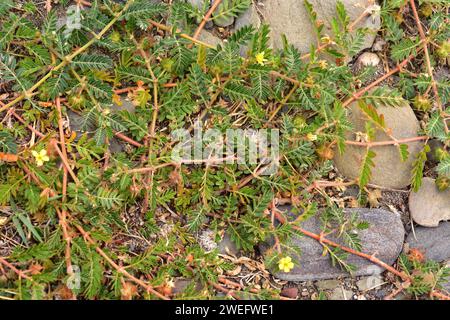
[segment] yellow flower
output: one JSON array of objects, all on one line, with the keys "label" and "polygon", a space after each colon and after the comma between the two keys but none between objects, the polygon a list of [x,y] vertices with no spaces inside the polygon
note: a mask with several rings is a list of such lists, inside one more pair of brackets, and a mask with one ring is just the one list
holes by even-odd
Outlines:
[{"label": "yellow flower", "polygon": [[294,268],[294,264],[292,261],[291,257],[287,256],[288,257],[281,258],[278,265],[280,270],[281,270],[287,273],[288,272],[292,269]]},{"label": "yellow flower", "polygon": [[121,40],[121,36],[119,32],[115,31],[111,33],[110,37],[112,42],[116,43],[120,41]]},{"label": "yellow flower", "polygon": [[319,60],[321,61],[318,61],[318,64],[321,69],[325,69],[329,66],[328,65],[327,61],[323,60]]},{"label": "yellow flower", "polygon": [[329,44],[332,42],[331,38],[329,36],[325,36],[320,39],[322,43]]},{"label": "yellow flower", "polygon": [[38,152],[34,150],[31,152],[35,159],[36,163],[38,167],[41,166],[46,162],[50,160],[48,156],[47,155],[47,151],[44,149],[42,149],[42,150]]},{"label": "yellow flower", "polygon": [[310,133],[307,134],[307,139],[310,141],[316,141],[317,139],[317,135]]},{"label": "yellow flower", "polygon": [[261,53],[256,54],[255,58],[257,63],[261,65],[262,66],[264,66],[264,62],[268,61],[268,60],[264,58],[265,53],[263,52],[259,52]]},{"label": "yellow flower", "polygon": [[306,82],[307,84],[312,86],[312,84],[313,86],[315,82],[313,77],[312,76],[308,76],[306,79]]}]

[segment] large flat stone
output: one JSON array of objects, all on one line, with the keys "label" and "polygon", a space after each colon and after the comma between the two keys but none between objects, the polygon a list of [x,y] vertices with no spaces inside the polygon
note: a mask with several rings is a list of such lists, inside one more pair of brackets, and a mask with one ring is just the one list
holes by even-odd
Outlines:
[{"label": "large flat stone", "polygon": [[249,9],[242,14],[238,17],[237,17],[235,21],[234,30],[237,30],[247,25],[251,25],[256,28],[259,28],[261,24],[260,17],[259,17],[255,3],[252,3]]},{"label": "large flat stone", "polygon": [[203,30],[202,30],[199,35],[198,39],[208,44],[210,44],[216,46],[220,44],[222,44],[222,39],[219,38],[210,32]]},{"label": "large flat stone", "polygon": [[438,227],[433,228],[421,227],[416,227],[413,232],[409,234],[406,240],[410,248],[416,248],[423,252],[426,258],[439,262],[450,260],[450,222],[441,222]]},{"label": "large flat stone", "polygon": [[[426,259],[441,262],[447,267],[450,268],[450,222],[442,222],[436,227],[415,227],[414,232],[410,232],[406,239],[409,249],[415,248],[420,250],[424,255]],[[442,288],[450,294],[450,278],[446,278],[448,279],[442,284]]]},{"label": "large flat stone", "polygon": [[409,209],[413,220],[420,225],[428,227],[437,227],[440,221],[450,220],[450,189],[444,191],[440,191],[435,184],[435,180],[427,177],[422,180],[422,185],[417,192],[411,191],[409,198]]},{"label": "large flat stone", "polygon": [[[376,257],[390,265],[394,263],[402,249],[404,237],[404,228],[399,215],[382,209],[361,209],[345,209],[347,214],[356,213],[361,221],[367,221],[371,226],[367,229],[358,231],[362,244],[362,252],[369,254],[376,254]],[[299,248],[301,253],[300,256],[295,257],[290,254],[292,258],[299,261],[291,271],[287,273],[276,271],[274,275],[278,278],[289,281],[304,281],[336,278],[342,276],[348,276],[349,274],[338,267],[333,266],[329,256],[323,256],[323,247],[319,242],[306,236],[292,238],[290,245]],[[347,261],[357,267],[352,276],[357,276],[376,275],[381,273],[384,269],[372,263],[366,259],[353,255],[349,255]],[[321,223],[319,218],[316,216],[305,221],[301,226],[306,230],[319,234],[321,230]],[[341,244],[343,242],[332,235],[326,237]],[[268,246],[261,246],[262,251],[267,250]]]},{"label": "large flat stone", "polygon": [[[398,147],[391,145],[374,146],[370,149],[377,154],[373,160],[374,166],[371,171],[372,173],[370,183],[389,188],[394,188],[399,189],[407,187],[410,183],[411,171],[417,155],[423,147],[423,141],[404,143],[408,146],[409,158],[402,162]],[[396,107],[381,105],[377,107],[377,113],[384,116],[386,128],[390,129],[392,136],[398,139],[402,139],[416,137],[419,133],[420,128],[419,123],[411,107],[405,102],[403,105]],[[362,162],[366,153],[366,147],[350,145],[346,145],[345,151],[342,156],[337,152],[335,152],[334,162],[339,172],[349,178],[354,179],[359,177]],[[346,133],[346,139],[354,141],[356,138],[356,132],[365,132],[365,126],[368,119],[366,115],[361,111],[356,102],[349,106],[347,113],[348,120],[353,124],[353,132]],[[392,140],[385,132],[373,125],[376,131],[374,141],[387,141]]]},{"label": "large flat stone", "polygon": [[[276,48],[282,48],[282,35],[284,34],[290,43],[297,47],[301,52],[309,52],[311,45],[317,46],[317,38],[312,25],[303,1],[297,0],[265,0],[262,9],[264,18],[264,22],[269,24],[271,28],[271,37],[272,45]],[[317,14],[318,19],[323,21],[325,25],[323,33],[332,36],[331,27],[331,21],[336,15],[336,0],[331,0],[327,1],[321,0],[309,0]],[[370,48],[380,27],[380,19],[379,15],[369,15],[361,20],[356,26],[356,28],[364,27],[370,29],[371,33],[366,36],[361,49]],[[351,21],[355,21],[372,3],[368,0],[342,0]]]}]

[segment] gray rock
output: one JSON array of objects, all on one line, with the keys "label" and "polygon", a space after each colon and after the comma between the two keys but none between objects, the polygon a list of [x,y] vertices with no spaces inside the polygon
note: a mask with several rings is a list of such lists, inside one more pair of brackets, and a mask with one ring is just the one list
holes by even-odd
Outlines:
[{"label": "gray rock", "polygon": [[[253,2],[251,6],[249,9],[236,19],[234,26],[233,31],[236,31],[243,27],[247,25],[252,25],[256,28],[259,28],[261,25],[261,20],[259,16],[257,11],[256,6]],[[242,45],[240,48],[240,54],[243,58],[247,56],[248,49],[249,49],[247,45]]]},{"label": "gray rock", "polygon": [[417,227],[414,229],[414,233],[412,232],[407,236],[406,242],[410,248],[416,248],[423,252],[426,258],[432,260],[439,262],[450,260],[450,222],[441,222],[438,227],[433,228],[421,227]]},{"label": "gray rock", "polygon": [[126,151],[125,150],[125,147],[124,142],[115,137],[114,136],[111,140],[110,138],[109,146],[109,150],[111,154],[115,154]]},{"label": "gray rock", "polygon": [[235,244],[231,239],[228,233],[226,232],[223,237],[221,241],[218,244],[218,249],[221,254],[227,254],[238,255],[239,251]]},{"label": "gray rock", "polygon": [[[408,143],[409,158],[403,162],[400,157],[399,151],[397,147],[393,145],[376,146],[371,148],[376,154],[374,161],[374,166],[370,183],[384,187],[400,189],[410,185],[410,178],[414,160],[422,148],[423,142],[418,141]],[[409,138],[417,136],[420,128],[419,123],[412,109],[406,102],[404,105],[398,107],[384,106],[377,107],[378,114],[383,115],[385,120],[386,128],[391,129],[392,134],[395,138],[400,139]],[[366,147],[347,145],[344,154],[335,153],[334,162],[339,172],[351,179],[359,178],[360,170],[362,161],[366,153]],[[348,119],[353,125],[354,132],[365,132],[365,124],[367,119],[366,115],[360,110],[356,101],[348,107]],[[387,141],[391,140],[389,136],[377,127],[374,141]],[[355,133],[347,132],[346,139],[355,141],[356,137]]]},{"label": "gray rock", "polygon": [[[404,229],[399,215],[382,209],[361,209],[344,209],[347,214],[355,214],[363,221],[367,221],[370,225],[368,229],[359,231],[359,235],[362,245],[362,252],[369,254],[376,254],[379,259],[390,265],[394,263],[402,249],[404,237]],[[318,241],[302,235],[302,237],[292,237],[290,245],[300,250],[300,256],[291,256],[294,260],[299,261],[289,273],[275,271],[275,276],[283,280],[292,281],[304,281],[336,278],[342,276],[348,276],[349,274],[337,267],[331,265],[331,261],[329,256],[322,256],[323,248]],[[353,255],[349,255],[347,261],[355,266],[356,270],[353,274],[354,276],[375,275],[381,273],[384,269],[363,258]],[[314,233],[319,234],[321,230],[321,223],[319,217],[315,216],[303,222],[302,228]],[[326,238],[341,243],[343,242],[332,235]],[[267,245],[259,247],[263,253],[267,249]]]},{"label": "gray rock", "polygon": [[381,38],[377,38],[379,39],[376,39],[372,47],[372,50],[376,52],[380,52],[383,51],[384,48],[386,44],[387,44],[385,40]]},{"label": "gray rock", "polygon": [[340,286],[341,285],[341,281],[337,280],[319,280],[321,281],[317,281],[316,284],[317,289],[322,290],[320,291],[327,290],[331,290],[336,288]]},{"label": "gray rock", "polygon": [[[83,123],[83,117],[75,112],[69,110],[67,113],[69,119],[69,123],[71,131],[75,131],[77,134],[75,141],[78,141],[83,134],[87,134],[89,138],[92,137],[92,133],[95,131],[95,127],[91,125],[85,127]],[[121,152],[124,150],[124,144],[115,137],[110,140],[108,147],[109,151],[113,154]]]},{"label": "gray rock", "polygon": [[219,16],[220,14],[224,9],[223,9],[226,4],[226,2],[222,2],[216,9],[213,13],[213,17],[214,17],[213,21],[216,26],[221,27],[227,27],[233,24],[235,19],[235,18],[230,15],[226,16]]},{"label": "gray rock", "polygon": [[364,70],[365,72],[368,68],[372,68],[374,72],[373,74],[370,74],[370,78],[369,81],[371,82],[375,80],[379,75],[379,74],[383,72],[383,67],[381,63],[380,64],[381,60],[377,54],[372,52],[364,52],[357,58],[353,66],[353,71],[356,75],[361,74]]},{"label": "gray rock", "polygon": [[342,287],[339,287],[334,289],[329,298],[331,300],[352,300],[353,294],[353,292]]},{"label": "gray rock", "polygon": [[[272,45],[276,48],[282,48],[282,35],[285,34],[289,42],[293,44],[303,52],[309,52],[311,44],[317,46],[317,38],[312,25],[303,1],[295,0],[266,0],[262,9],[265,22],[269,24],[271,28],[271,37]],[[337,1],[309,0],[317,13],[318,19],[323,21],[325,25],[323,33],[332,36],[331,27],[331,21],[336,15],[336,5]],[[366,36],[361,50],[367,48],[371,47],[381,23],[379,14],[375,14],[364,17],[356,26],[356,28],[365,27],[371,30],[370,34]],[[343,2],[351,21],[355,21],[366,9],[371,6],[371,1],[367,0],[344,0]]]},{"label": "gray rock", "polygon": [[214,27],[214,23],[211,21],[207,21],[205,25],[204,29],[209,30],[213,29]]},{"label": "gray rock", "polygon": [[293,287],[287,288],[289,287],[284,287],[280,293],[281,296],[287,297],[292,299],[296,299],[298,296],[298,291],[299,291],[297,287]]},{"label": "gray rock", "polygon": [[352,66],[352,70],[354,74],[358,76],[363,74],[361,86],[365,86],[379,78],[383,74],[384,70],[383,63],[382,65],[381,60],[377,54],[372,52],[364,52],[360,55],[359,55],[355,62]]},{"label": "gray rock", "polygon": [[90,132],[95,130],[95,127],[91,125],[86,126],[84,123],[83,118],[81,115],[70,110],[67,110],[67,115],[69,122],[69,126],[71,131],[75,131],[77,134],[76,141],[78,140],[83,133],[90,133]]},{"label": "gray rock", "polygon": [[211,45],[217,46],[218,44],[222,44],[222,40],[210,32],[203,30],[199,33],[198,40],[202,41]]},{"label": "gray rock", "polygon": [[203,287],[201,283],[192,279],[176,279],[174,282],[174,286],[172,290],[172,294],[175,295],[183,293],[187,288],[191,286],[193,287],[195,291],[201,291]]},{"label": "gray rock", "polygon": [[379,65],[381,61],[377,54],[370,52],[363,52],[358,58],[356,62],[356,64],[358,64],[362,67],[372,66],[375,67]]},{"label": "gray rock", "polygon": [[372,275],[374,276],[364,277],[357,281],[356,284],[359,290],[362,291],[368,291],[373,289],[377,291],[384,282],[381,276],[379,275]]},{"label": "gray rock", "polygon": [[422,185],[417,192],[411,191],[409,198],[409,208],[412,219],[418,224],[427,227],[434,227],[438,226],[440,221],[450,220],[450,189],[440,192],[435,183],[435,180],[427,177],[423,177]]},{"label": "gray rock", "polygon": [[234,30],[237,30],[247,25],[251,25],[255,27],[255,28],[259,28],[261,24],[261,21],[257,11],[256,6],[253,2],[249,9],[238,17],[237,17],[235,21]]},{"label": "gray rock", "polygon": [[187,0],[187,2],[191,4],[191,5],[200,9],[202,9],[205,2],[204,0]]},{"label": "gray rock", "polygon": [[360,191],[359,186],[355,185],[351,185],[347,187],[346,187],[344,191],[343,192],[342,196],[345,197],[351,197],[358,198],[359,193]]},{"label": "gray rock", "polygon": [[136,108],[136,107],[127,97],[123,96],[121,96],[121,103],[120,105],[115,103],[111,106],[111,110],[114,112],[119,112],[123,110],[125,110],[129,112],[130,113],[134,113]]},{"label": "gray rock", "polygon": [[[188,0],[186,1],[192,5],[192,6],[197,8],[201,10],[205,9],[206,10],[208,9],[203,7],[207,5],[209,9],[209,2],[205,3],[207,1],[201,0]],[[197,18],[196,22],[199,24],[201,22],[201,18]]]}]

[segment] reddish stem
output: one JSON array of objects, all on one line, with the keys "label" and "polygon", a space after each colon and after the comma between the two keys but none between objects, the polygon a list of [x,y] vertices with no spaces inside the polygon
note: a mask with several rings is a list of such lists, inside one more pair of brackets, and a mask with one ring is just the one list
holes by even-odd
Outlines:
[{"label": "reddish stem", "polygon": [[221,0],[216,0],[211,7],[207,12],[200,23],[193,36],[194,39],[197,39],[200,33],[213,13],[220,4],[223,1]]}]

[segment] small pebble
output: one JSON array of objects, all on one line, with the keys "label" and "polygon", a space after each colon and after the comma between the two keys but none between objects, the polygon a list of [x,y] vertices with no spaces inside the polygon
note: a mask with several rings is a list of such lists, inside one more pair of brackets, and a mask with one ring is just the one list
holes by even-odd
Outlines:
[{"label": "small pebble", "polygon": [[287,287],[283,288],[280,294],[285,297],[291,298],[294,299],[298,297],[298,288],[296,287],[285,288]]},{"label": "small pebble", "polygon": [[381,61],[377,54],[370,52],[365,52],[359,56],[356,63],[358,63],[362,66],[377,66],[380,62]]}]

